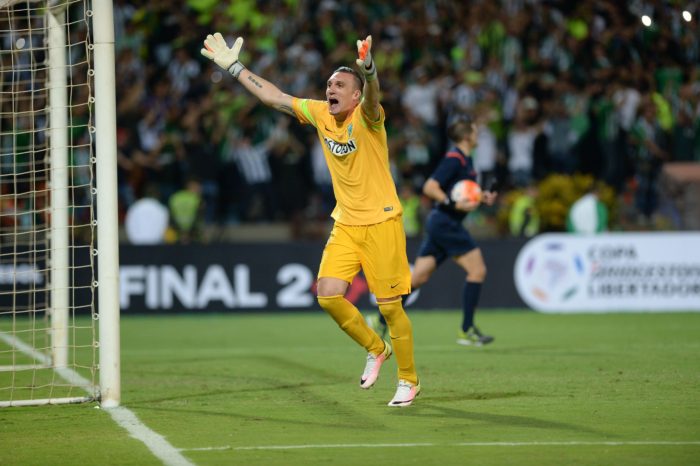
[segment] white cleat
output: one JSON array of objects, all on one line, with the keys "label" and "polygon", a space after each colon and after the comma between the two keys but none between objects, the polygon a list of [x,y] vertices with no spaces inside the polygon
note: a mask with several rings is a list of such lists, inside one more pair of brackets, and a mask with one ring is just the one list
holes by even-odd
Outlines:
[{"label": "white cleat", "polygon": [[384,340],[384,350],[378,355],[374,355],[368,352],[366,365],[360,381],[360,387],[364,389],[370,389],[375,383],[377,381],[380,369],[383,363],[391,356],[392,352],[391,346]]},{"label": "white cleat", "polygon": [[415,385],[405,380],[399,380],[397,390],[392,400],[387,405],[391,407],[401,407],[410,406],[414,400],[420,393],[421,390],[420,383],[415,384]]}]

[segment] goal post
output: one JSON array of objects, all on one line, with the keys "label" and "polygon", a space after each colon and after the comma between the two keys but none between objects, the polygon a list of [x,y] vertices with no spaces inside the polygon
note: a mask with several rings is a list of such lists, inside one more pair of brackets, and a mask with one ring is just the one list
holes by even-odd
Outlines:
[{"label": "goal post", "polygon": [[68,403],[99,400],[104,408],[120,404],[120,365],[118,271],[117,177],[113,9],[111,0],[0,0],[0,407]]},{"label": "goal post", "polygon": [[116,114],[114,32],[112,0],[94,0],[95,46],[94,50],[95,62],[95,75],[100,78],[95,80],[97,136],[100,142],[97,146],[97,201],[98,221],[97,228],[99,253],[98,264],[99,288],[99,316],[100,350],[99,354],[101,401],[103,407],[114,407],[119,405],[120,401],[119,275],[118,236],[118,223],[116,129]]},{"label": "goal post", "polygon": [[68,278],[69,262],[68,209],[69,205],[68,194],[68,156],[69,140],[67,131],[68,125],[67,79],[66,75],[67,63],[66,56],[68,52],[66,43],[65,20],[65,10],[61,8],[48,11],[45,15],[47,23],[49,110],[50,202],[50,281],[51,285],[50,296],[51,341],[53,366],[57,368],[67,368],[68,340],[67,330],[68,326],[69,298],[68,293],[69,282]]}]

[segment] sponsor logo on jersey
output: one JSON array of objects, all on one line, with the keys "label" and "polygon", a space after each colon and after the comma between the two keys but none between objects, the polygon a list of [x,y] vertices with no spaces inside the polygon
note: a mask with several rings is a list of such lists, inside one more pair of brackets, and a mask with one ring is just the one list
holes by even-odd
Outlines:
[{"label": "sponsor logo on jersey", "polygon": [[334,140],[324,136],[324,141],[330,153],[337,157],[342,157],[347,155],[357,150],[357,145],[355,140],[351,139],[346,143],[340,143]]}]

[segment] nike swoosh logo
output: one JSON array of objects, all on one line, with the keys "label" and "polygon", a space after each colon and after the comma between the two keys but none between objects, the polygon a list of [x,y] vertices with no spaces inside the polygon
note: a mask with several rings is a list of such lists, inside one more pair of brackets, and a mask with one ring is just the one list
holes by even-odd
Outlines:
[{"label": "nike swoosh logo", "polygon": [[399,283],[396,284],[389,287],[392,288],[392,289],[399,285]]}]

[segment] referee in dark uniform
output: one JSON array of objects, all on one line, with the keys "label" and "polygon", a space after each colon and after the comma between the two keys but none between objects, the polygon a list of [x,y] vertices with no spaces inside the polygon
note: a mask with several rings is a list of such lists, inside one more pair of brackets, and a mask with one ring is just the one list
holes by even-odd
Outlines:
[{"label": "referee in dark uniform", "polygon": [[[448,127],[448,135],[455,145],[444,156],[435,170],[423,186],[423,193],[435,202],[427,219],[424,238],[417,255],[412,274],[412,289],[416,290],[427,282],[438,266],[451,257],[467,274],[462,290],[462,301],[463,317],[457,340],[457,344],[479,346],[493,342],[492,336],[482,334],[474,323],[474,315],[478,304],[482,284],[486,276],[486,268],[481,251],[470,234],[463,225],[466,215],[477,208],[481,202],[492,206],[497,196],[494,183],[484,191],[480,203],[463,200],[456,202],[451,199],[449,194],[456,183],[466,179],[477,181],[477,176],[471,154],[477,142],[479,128],[471,118],[463,116]],[[368,320],[376,326],[379,332],[387,330],[380,317],[373,317]]]}]

